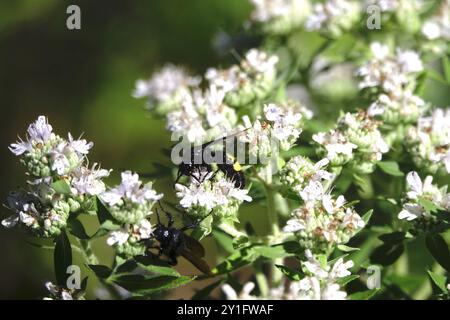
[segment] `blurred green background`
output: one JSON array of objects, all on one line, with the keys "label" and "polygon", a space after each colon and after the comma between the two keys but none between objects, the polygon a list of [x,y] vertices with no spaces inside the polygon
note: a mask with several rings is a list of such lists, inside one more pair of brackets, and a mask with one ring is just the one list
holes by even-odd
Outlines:
[{"label": "blurred green background", "polygon": [[[3,203],[8,192],[25,185],[26,177],[18,160],[6,148],[19,135],[24,136],[27,126],[40,115],[47,115],[55,131],[63,135],[70,131],[75,137],[83,133],[85,138],[96,143],[89,160],[100,162],[104,168],[115,168],[115,175],[123,168],[148,172],[153,161],[168,162],[160,150],[169,145],[169,136],[165,131],[163,122],[152,118],[143,110],[144,101],[132,98],[131,93],[136,79],[149,77],[154,70],[168,61],[185,65],[194,72],[202,72],[209,66],[217,64],[220,58],[214,49],[213,42],[216,36],[223,31],[232,33],[241,28],[251,9],[247,1],[239,0],[136,0],[132,1],[106,0],[102,1],[22,0],[0,1],[0,41],[1,143],[1,175],[0,196]],[[26,243],[24,236],[16,231],[2,228],[0,232],[0,298],[40,298],[46,294],[43,284],[47,280],[53,280],[52,252],[38,249]],[[71,4],[80,5],[82,30],[69,31],[66,27],[66,7]],[[160,190],[170,192],[169,181],[161,181],[155,186]],[[3,219],[10,212],[3,207],[0,215]]]}]

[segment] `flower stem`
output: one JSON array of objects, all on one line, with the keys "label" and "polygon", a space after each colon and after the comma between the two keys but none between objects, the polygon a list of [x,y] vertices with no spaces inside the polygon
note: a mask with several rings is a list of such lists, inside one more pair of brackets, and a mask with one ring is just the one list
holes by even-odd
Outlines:
[{"label": "flower stem", "polygon": [[229,235],[234,238],[242,237],[243,236],[247,237],[246,233],[243,232],[236,229],[234,225],[227,223],[226,223],[223,222],[218,225],[218,228]]},{"label": "flower stem", "polygon": [[269,287],[266,275],[264,273],[262,263],[258,260],[255,264],[255,272],[256,270],[255,276],[260,292],[261,296],[265,298],[267,298],[269,294]]},{"label": "flower stem", "polygon": [[[269,184],[264,184],[267,202],[267,212],[268,220],[271,232],[271,234],[274,238],[278,238],[280,234],[279,223],[278,217],[275,205],[275,199],[277,194],[275,190],[273,190]],[[282,272],[275,266],[278,264],[283,264],[283,258],[278,258],[273,261],[272,266],[272,285],[276,286],[280,285],[282,280],[283,276]]]},{"label": "flower stem", "polygon": [[[79,241],[80,247],[76,247],[81,250],[79,251],[86,263],[95,265],[99,264],[99,260],[95,254],[92,250],[89,240],[87,240],[79,239]],[[114,299],[120,299],[120,296],[113,284],[106,279],[98,278],[99,281],[108,292],[109,293],[111,298]]]}]

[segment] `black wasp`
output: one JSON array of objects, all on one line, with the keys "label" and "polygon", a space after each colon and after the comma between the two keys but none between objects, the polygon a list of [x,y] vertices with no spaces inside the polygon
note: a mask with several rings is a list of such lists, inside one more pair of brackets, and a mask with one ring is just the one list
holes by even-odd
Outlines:
[{"label": "black wasp", "polygon": [[[179,164],[177,177],[175,183],[183,176],[191,177],[201,184],[209,174],[213,172],[211,164],[203,161],[203,156],[205,149],[221,141],[223,149],[221,151],[223,155],[221,163],[216,163],[218,170],[211,175],[214,176],[219,170],[228,178],[235,183],[236,188],[245,188],[245,177],[240,164],[235,158],[226,154],[226,143],[229,138],[235,138],[249,129],[245,129],[237,133],[214,140],[192,148],[190,161],[182,162]],[[195,163],[194,159],[201,159],[200,163]],[[211,154],[214,158],[214,151],[211,151]]]},{"label": "black wasp", "polygon": [[200,224],[201,220],[178,229],[174,227],[174,220],[172,215],[168,212],[164,210],[160,204],[161,209],[166,215],[168,219],[167,225],[164,225],[161,221],[158,209],[156,209],[157,220],[157,224],[153,232],[154,239],[157,240],[159,245],[150,247],[147,249],[158,249],[157,257],[166,256],[170,265],[176,265],[178,262],[177,257],[182,256],[192,263],[195,267],[207,275],[211,275],[211,270],[207,263],[204,259],[205,255],[205,250],[201,243],[192,237],[186,234],[185,231],[196,228]]}]

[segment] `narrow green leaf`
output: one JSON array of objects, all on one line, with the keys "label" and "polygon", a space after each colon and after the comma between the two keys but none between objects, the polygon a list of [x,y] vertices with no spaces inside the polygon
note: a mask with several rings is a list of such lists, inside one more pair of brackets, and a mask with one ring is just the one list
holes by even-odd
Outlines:
[{"label": "narrow green leaf", "polygon": [[438,234],[433,235],[428,235],[426,238],[426,245],[429,251],[436,261],[445,269],[450,273],[450,253],[449,248],[443,237]]},{"label": "narrow green leaf", "polygon": [[51,184],[51,188],[55,190],[56,193],[67,195],[65,194],[71,194],[71,190],[70,186],[66,180],[61,179],[61,180],[56,181]]},{"label": "narrow green leaf", "polygon": [[98,197],[97,200],[97,215],[99,222],[102,226],[102,224],[109,220],[112,221],[114,220],[109,211]]},{"label": "narrow green leaf", "polygon": [[231,253],[235,251],[233,247],[233,238],[232,238],[225,233],[219,230],[215,229],[212,232],[214,240],[218,243],[218,245],[226,251],[226,252]]},{"label": "narrow green leaf", "polygon": [[83,225],[78,219],[69,219],[68,223],[69,229],[71,234],[80,239],[86,240],[91,238],[90,237],[88,234],[87,234]]},{"label": "narrow green leaf", "polygon": [[368,211],[362,216],[362,218],[365,223],[365,224],[369,224],[368,223],[373,213],[373,209],[372,209]]},{"label": "narrow green leaf", "polygon": [[444,56],[443,59],[442,63],[445,77],[447,84],[450,84],[450,60],[448,56]]},{"label": "narrow green leaf", "polygon": [[215,267],[212,271],[213,274],[225,274],[247,265],[255,261],[258,256],[255,253],[252,248],[245,248],[231,254],[229,257]]},{"label": "narrow green leaf", "polygon": [[156,259],[150,257],[142,256],[138,256],[134,258],[138,264],[139,267],[145,270],[155,274],[171,276],[177,277],[181,275],[172,267],[166,262]]},{"label": "narrow green leaf", "polygon": [[95,265],[89,264],[88,266],[96,275],[98,277],[102,279],[104,279],[108,278],[112,274],[112,270],[108,267],[103,265]]},{"label": "narrow green leaf", "polygon": [[435,273],[429,270],[428,273],[430,277],[433,282],[442,292],[447,293],[448,293],[448,290],[446,285],[447,279],[445,276]]},{"label": "narrow green leaf", "polygon": [[418,201],[419,203],[424,209],[427,213],[434,213],[440,211],[438,210],[443,210],[445,209],[441,207],[432,201],[429,200],[423,197],[419,197]]},{"label": "narrow green leaf", "polygon": [[359,292],[352,294],[347,297],[350,300],[368,300],[372,298],[380,289],[374,289],[366,291],[360,292]]},{"label": "narrow green leaf", "polygon": [[60,235],[55,239],[54,262],[54,268],[57,284],[64,287],[66,286],[66,280],[68,276],[67,269],[72,263],[72,251],[70,242],[65,231],[66,230],[62,230]]},{"label": "narrow green leaf", "polygon": [[286,251],[282,245],[277,245],[275,246],[255,246],[254,248],[254,252],[259,255],[269,259],[274,259],[287,257],[292,255]]},{"label": "narrow green leaf", "polygon": [[389,234],[384,234],[379,236],[379,239],[385,243],[397,244],[400,243],[406,239],[406,233],[404,232],[396,231],[398,232],[387,233]]},{"label": "narrow green leaf", "polygon": [[245,236],[241,236],[236,238],[232,241],[232,245],[235,250],[238,250],[247,246],[250,245],[249,240],[249,238]]},{"label": "narrow green leaf", "polygon": [[351,275],[341,278],[338,279],[337,282],[339,285],[344,286],[353,281],[359,278],[359,275]]},{"label": "narrow green leaf", "polygon": [[281,265],[276,265],[276,266],[285,276],[294,281],[298,281],[302,279],[303,276],[301,272],[285,266]]},{"label": "narrow green leaf", "polygon": [[398,163],[393,161],[382,161],[377,163],[378,167],[384,172],[389,175],[397,177],[401,177],[405,175],[404,174],[400,169]]},{"label": "narrow green leaf", "polygon": [[404,251],[404,247],[403,243],[396,244],[390,243],[385,243],[374,250],[370,258],[372,263],[379,264],[383,266],[387,266],[392,264],[402,255]]},{"label": "narrow green leaf", "polygon": [[225,279],[221,279],[221,280],[215,282],[205,287],[198,291],[192,296],[191,300],[204,300],[208,299],[209,296],[213,290],[219,286],[224,283]]},{"label": "narrow green leaf", "polygon": [[342,251],[345,252],[359,251],[361,249],[357,248],[344,245],[338,245],[337,248]]},{"label": "narrow green leaf", "polygon": [[146,276],[135,274],[124,274],[113,277],[113,282],[125,289],[136,294],[145,295],[151,294],[153,293],[171,289],[184,285],[190,282],[196,278],[193,276],[182,276],[178,277],[168,276]]}]

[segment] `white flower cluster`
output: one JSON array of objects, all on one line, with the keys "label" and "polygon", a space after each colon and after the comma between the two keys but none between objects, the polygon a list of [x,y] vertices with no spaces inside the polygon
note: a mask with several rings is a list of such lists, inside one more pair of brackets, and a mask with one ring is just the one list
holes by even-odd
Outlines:
[{"label": "white flower cluster", "polygon": [[220,173],[216,174],[213,178],[211,173],[201,173],[200,176],[207,175],[201,184],[198,179],[191,178],[188,186],[180,184],[176,184],[177,196],[180,200],[180,205],[184,208],[190,216],[197,219],[201,219],[210,214],[218,219],[227,218],[231,220],[235,220],[239,206],[245,201],[250,203],[252,199],[248,194],[248,190],[237,188],[234,182],[227,179]]},{"label": "white flower cluster", "polygon": [[413,94],[415,83],[415,76],[423,70],[423,64],[418,54],[412,51],[403,51],[398,48],[395,56],[391,54],[388,46],[376,42],[371,44],[371,48],[373,59],[363,66],[359,68],[357,73],[362,79],[359,85],[360,89],[371,88],[376,88],[376,98],[368,110],[369,115],[374,116],[380,116],[384,122],[396,124],[400,122],[413,123],[424,111],[426,106],[423,100]]},{"label": "white flower cluster", "polygon": [[34,179],[29,182],[30,192],[12,193],[8,199],[8,205],[16,214],[1,222],[4,226],[11,227],[19,224],[27,230],[38,236],[49,237],[58,235],[61,229],[65,227],[69,214],[75,212],[89,211],[95,201],[95,197],[104,191],[106,187],[102,179],[109,176],[110,171],[101,169],[94,163],[91,168],[87,167],[87,155],[94,144],[83,139],[75,139],[69,134],[67,140],[54,133],[52,127],[44,116],[40,116],[37,120],[28,127],[26,139],[11,144],[10,149],[14,154],[21,157],[21,161],[27,169],[27,174]]},{"label": "white flower cluster", "polygon": [[248,144],[249,153],[252,158],[263,160],[271,156],[278,156],[278,150],[289,150],[295,143],[301,134],[304,121],[312,117],[312,112],[300,104],[290,102],[278,105],[274,104],[264,105],[263,114],[263,118],[259,117],[252,123],[247,115],[243,117],[243,125],[240,129],[249,129],[239,137],[240,141]]},{"label": "white flower cluster", "polygon": [[427,201],[437,208],[448,210],[450,209],[450,194],[447,193],[447,186],[440,188],[433,184],[433,176],[427,176],[423,182],[417,172],[409,172],[406,178],[408,191],[404,200],[405,202],[402,210],[398,215],[399,219],[410,221],[415,220],[429,221],[433,222],[434,218],[432,214],[425,209],[423,205],[423,201]]},{"label": "white flower cluster", "polygon": [[331,35],[335,37],[340,36],[343,32],[352,28],[358,22],[361,12],[360,4],[356,1],[348,0],[328,0],[323,3],[318,3],[314,5],[312,13],[308,18],[305,25],[306,29],[311,31],[315,31],[317,30]]},{"label": "white flower cluster", "polygon": [[375,168],[376,162],[380,161],[383,153],[388,152],[389,147],[384,140],[378,128],[379,123],[363,111],[356,113],[347,113],[339,119],[336,128],[329,131],[316,134],[313,136],[313,140],[320,145],[318,151],[320,155],[328,158],[332,166],[341,166],[347,163],[351,160],[351,165],[358,171],[362,173],[371,173]]},{"label": "white flower cluster", "polygon": [[416,165],[421,168],[425,168],[431,172],[435,172],[441,168],[445,169],[447,173],[450,173],[450,109],[445,110],[437,108],[432,113],[430,116],[424,116],[419,119],[416,126],[410,128],[407,134],[406,141],[408,150],[411,154]]},{"label": "white flower cluster", "polygon": [[308,186],[314,185],[318,182],[329,181],[335,178],[333,174],[323,169],[329,162],[329,160],[325,158],[316,163],[314,163],[308,158],[301,156],[295,156],[288,161],[279,173],[280,181],[284,188],[298,194],[304,190]]},{"label": "white flower cluster", "polygon": [[46,297],[42,300],[84,300],[84,298],[80,293],[82,292],[77,292],[77,290],[71,290],[57,286],[51,282],[47,282],[46,281],[45,286],[48,291],[50,295],[49,297]]},{"label": "white flower cluster", "polygon": [[256,49],[252,49],[247,52],[245,56],[241,61],[239,65],[234,65],[227,69],[221,70],[211,68],[207,70],[205,77],[211,85],[214,85],[226,92],[225,102],[234,107],[238,107],[245,106],[252,102],[263,99],[268,95],[273,86],[276,75],[276,69],[275,67],[278,62],[278,57]]},{"label": "white flower cluster", "polygon": [[302,246],[320,253],[328,252],[337,245],[346,243],[365,226],[364,221],[353,208],[345,206],[345,198],[341,195],[335,199],[329,194],[324,192],[322,184],[318,181],[312,181],[299,193],[302,199],[305,203],[291,213],[292,218],[287,221],[287,225],[283,228],[283,232],[294,233]]},{"label": "white flower cluster", "polygon": [[263,31],[267,33],[276,34],[285,34],[290,32],[293,30],[302,26],[306,18],[310,12],[310,5],[309,0],[251,0],[254,7],[254,10],[251,15],[251,20],[260,23]]},{"label": "white flower cluster", "polygon": [[148,96],[156,112],[167,117],[167,128],[178,136],[186,137],[191,142],[199,142],[230,131],[236,124],[237,120],[236,111],[232,108],[246,105],[257,100],[265,98],[272,88],[276,75],[275,65],[278,61],[277,57],[255,49],[250,49],[242,60],[239,65],[234,65],[227,69],[221,70],[211,68],[205,73],[206,89],[202,90],[200,86],[201,78],[193,78],[184,71],[171,65],[165,68],[148,81],[138,80],[133,96],[138,97]]},{"label": "white flower cluster", "polygon": [[198,142],[217,134],[230,131],[237,122],[237,118],[235,110],[226,105],[224,101],[225,95],[225,91],[215,85],[211,85],[207,90],[203,92],[199,89],[192,91],[191,94],[186,94],[181,102],[179,109],[172,111],[167,114],[167,127],[171,132],[175,133],[179,136],[186,137],[189,142]]},{"label": "white flower cluster", "polygon": [[252,282],[248,282],[243,286],[241,292],[236,292],[229,284],[224,284],[221,288],[227,300],[255,300],[264,298],[272,300],[343,300],[348,296],[338,283],[339,279],[349,276],[351,273],[348,269],[353,268],[353,261],[348,261],[344,262],[343,258],[340,258],[331,265],[327,262],[321,263],[314,257],[310,250],[306,250],[305,254],[307,261],[302,262],[302,268],[306,276],[302,279],[298,281],[291,281],[289,285],[282,284],[279,288],[270,288],[269,293],[267,297],[260,297],[251,294],[256,285]]},{"label": "white flower cluster", "polygon": [[199,78],[191,76],[183,69],[171,64],[165,66],[151,78],[148,80],[137,80],[133,96],[137,98],[147,97],[149,99],[148,103],[148,107],[155,110],[158,114],[165,114],[169,111],[177,108],[177,105],[183,100],[185,95],[189,94],[190,88],[198,86],[200,82]]},{"label": "white flower cluster", "polygon": [[152,212],[152,208],[156,202],[162,198],[163,194],[158,194],[152,187],[152,183],[142,184],[137,173],[126,171],[121,174],[121,184],[105,192],[100,195],[101,199],[109,206],[109,211],[114,219],[120,224],[120,228],[110,232],[107,240],[107,244],[114,247],[118,254],[126,256],[134,256],[143,254],[146,246],[139,241],[150,238],[152,231],[152,227],[148,219]]},{"label": "white flower cluster", "polygon": [[343,258],[339,258],[332,266],[327,263],[321,263],[314,257],[310,250],[306,250],[305,255],[308,261],[302,262],[302,269],[308,275],[300,281],[291,283],[289,291],[291,292],[291,298],[299,300],[343,300],[346,298],[347,294],[336,281],[352,274],[348,269],[353,268],[353,262],[351,261],[344,262]]},{"label": "white flower cluster", "polygon": [[450,39],[450,0],[444,0],[439,7],[437,12],[429,20],[425,21],[421,29],[422,33],[427,39],[432,40],[441,39],[449,41]]}]

